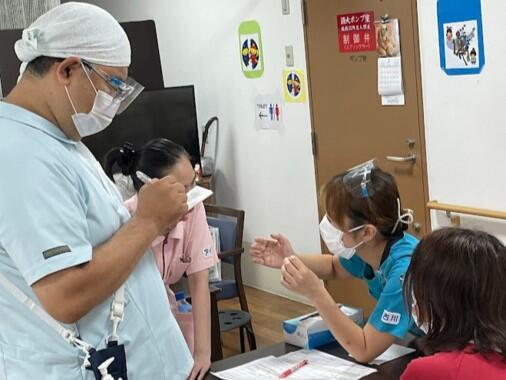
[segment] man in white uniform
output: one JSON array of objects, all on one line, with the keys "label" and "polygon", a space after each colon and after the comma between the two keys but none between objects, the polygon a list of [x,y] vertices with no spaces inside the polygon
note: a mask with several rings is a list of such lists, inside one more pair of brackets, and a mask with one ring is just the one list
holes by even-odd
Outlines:
[{"label": "man in white uniform", "polygon": [[129,380],[162,379],[186,379],[192,367],[191,355],[169,308],[163,283],[148,247],[155,238],[176,223],[187,210],[185,188],[170,176],[145,186],[139,195],[139,207],[132,219],[122,204],[122,199],[80,139],[107,127],[116,113],[123,110],[142,90],[141,86],[127,76],[130,63],[130,44],[124,31],[112,16],[100,8],[85,3],[67,3],[51,10],[26,29],[14,48],[22,63],[20,82],[0,104],[0,170],[3,179],[0,188],[0,379],[14,380],[43,379],[94,379],[98,374],[84,368],[88,362],[97,367],[110,357],[115,357],[109,369],[116,380],[124,372],[122,356],[125,352]]}]

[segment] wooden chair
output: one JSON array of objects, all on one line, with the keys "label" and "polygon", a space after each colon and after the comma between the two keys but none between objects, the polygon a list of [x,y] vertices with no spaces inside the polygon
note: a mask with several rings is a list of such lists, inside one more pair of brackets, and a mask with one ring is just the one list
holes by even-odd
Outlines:
[{"label": "wooden chair", "polygon": [[233,278],[211,283],[213,286],[222,290],[216,294],[217,300],[229,299],[238,297],[239,299],[241,310],[219,310],[219,323],[221,332],[229,331],[239,327],[241,352],[245,352],[245,348],[244,333],[246,333],[250,350],[256,350],[256,339],[254,334],[243,284],[241,266],[241,257],[244,250],[242,246],[243,241],[244,219],[245,211],[211,205],[205,205],[208,224],[219,229],[221,251],[217,253],[224,266],[228,264],[233,266]]}]

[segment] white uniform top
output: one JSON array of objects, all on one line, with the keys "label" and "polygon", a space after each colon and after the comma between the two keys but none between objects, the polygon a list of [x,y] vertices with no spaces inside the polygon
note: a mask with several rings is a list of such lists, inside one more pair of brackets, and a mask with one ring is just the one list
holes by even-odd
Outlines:
[{"label": "white uniform top", "polygon": [[[93,248],[110,239],[129,216],[118,194],[110,191],[104,185],[103,174],[83,159],[80,149],[83,145],[68,139],[61,130],[45,119],[22,108],[0,102],[0,171],[2,178],[0,189],[0,272],[34,301],[38,302],[31,285],[49,274],[91,261]],[[125,344],[129,379],[186,379],[193,365],[191,355],[166,300],[166,292],[152,254],[145,254],[125,284],[125,317],[119,328],[120,344]],[[68,343],[4,289],[0,289],[0,380],[53,379],[94,379],[91,371],[83,370],[80,352]],[[98,349],[104,348],[106,339],[111,329],[110,312],[112,297],[96,307],[75,324],[66,326],[77,332],[82,339]]]}]

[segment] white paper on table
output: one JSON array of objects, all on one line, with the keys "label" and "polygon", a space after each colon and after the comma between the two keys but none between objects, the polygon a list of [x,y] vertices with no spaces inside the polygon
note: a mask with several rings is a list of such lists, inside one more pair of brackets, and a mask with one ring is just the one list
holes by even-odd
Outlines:
[{"label": "white paper on table", "polygon": [[403,93],[402,71],[401,58],[399,55],[398,57],[378,58],[378,91],[379,95],[385,96],[398,95],[402,95]]},{"label": "white paper on table", "polygon": [[305,359],[309,360],[309,364],[290,375],[290,380],[357,380],[378,371],[376,369],[367,367],[317,350],[299,350],[285,355],[277,359],[282,359],[288,363],[288,368]]},{"label": "white paper on table", "polygon": [[188,211],[190,210],[196,205],[201,202],[202,202],[213,194],[213,191],[210,190],[199,186],[195,186],[194,188],[190,190],[187,194],[187,199]]},{"label": "white paper on table", "polygon": [[388,348],[385,352],[368,364],[381,365],[385,363],[396,359],[409,354],[415,351],[415,349],[402,346],[397,344],[394,344]]},{"label": "white paper on table", "polygon": [[282,370],[276,372],[276,364],[279,360],[273,356],[269,356],[232,368],[218,372],[210,372],[215,376],[224,380],[235,380],[239,379],[244,380],[277,379]]},{"label": "white paper on table", "polygon": [[272,356],[261,359],[227,370],[212,374],[215,376],[225,380],[235,380],[239,379],[244,380],[273,380],[278,379],[279,375],[286,370],[292,367],[304,359],[308,359],[308,364],[291,374],[289,380],[357,380],[372,373],[376,372],[376,369],[363,366],[317,350],[300,350],[289,353],[277,358]]}]

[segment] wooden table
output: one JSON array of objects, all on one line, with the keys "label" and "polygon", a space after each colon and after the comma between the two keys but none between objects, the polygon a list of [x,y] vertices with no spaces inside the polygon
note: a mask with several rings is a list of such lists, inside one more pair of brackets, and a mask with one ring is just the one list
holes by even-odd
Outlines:
[{"label": "wooden table", "polygon": [[[212,363],[211,371],[217,372],[237,366],[269,355],[280,356],[286,353],[298,350],[301,348],[284,343],[274,345],[222,360]],[[363,378],[369,380],[398,380],[409,362],[418,356],[418,353],[414,353],[384,364],[380,366],[371,366],[379,371]],[[325,352],[347,360],[352,360],[344,349],[336,343],[329,344],[318,349]],[[216,380],[218,378],[208,373],[204,380]]]}]

